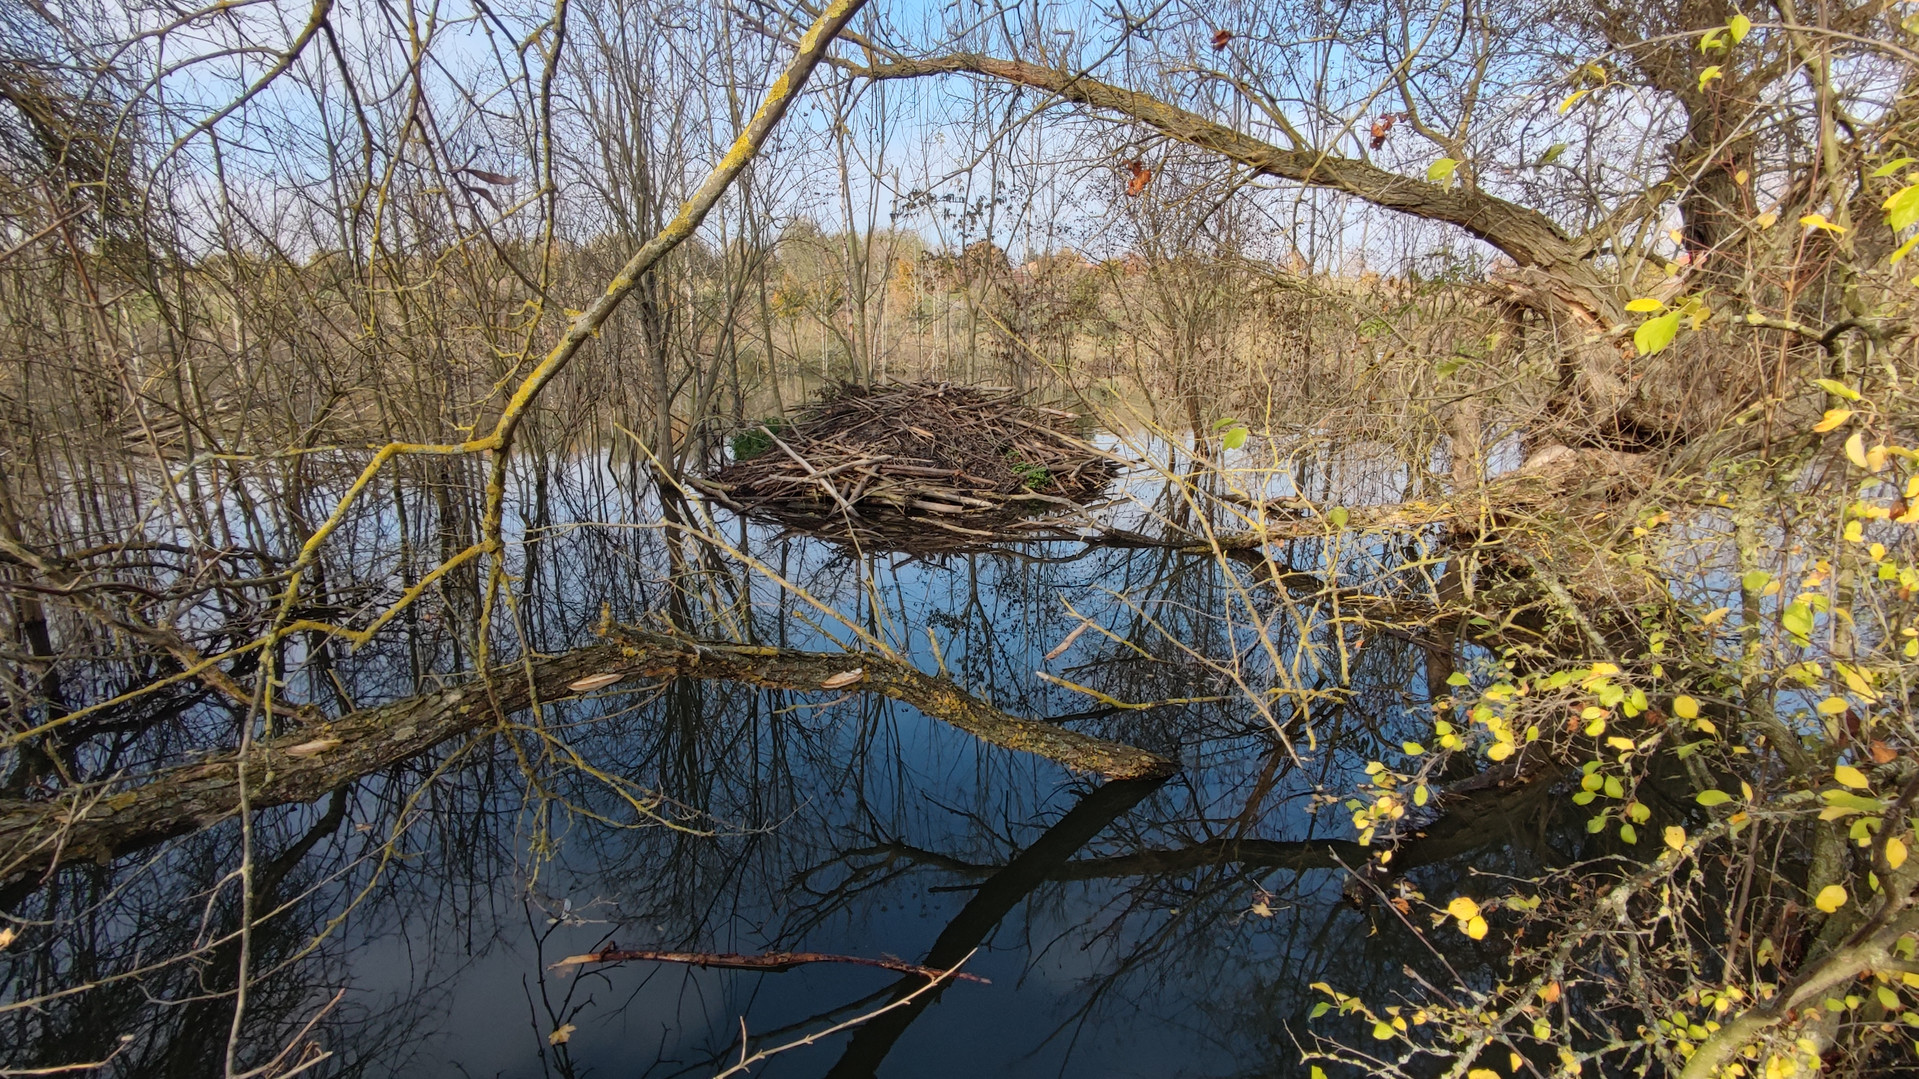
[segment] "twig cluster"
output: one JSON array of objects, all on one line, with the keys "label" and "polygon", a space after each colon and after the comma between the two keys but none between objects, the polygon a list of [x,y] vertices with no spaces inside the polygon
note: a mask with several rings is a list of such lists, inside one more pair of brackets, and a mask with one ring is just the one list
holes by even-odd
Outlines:
[{"label": "twig cluster", "polygon": [[737,443],[759,451],[692,485],[722,503],[744,512],[763,511],[799,527],[818,528],[836,523],[857,534],[905,536],[898,528],[910,522],[963,536],[990,538],[1035,524],[1021,519],[1037,509],[1075,511],[1114,477],[1119,459],[1070,433],[1076,414],[1025,403],[1018,392],[996,387],[967,387],[944,382],[915,382],[870,389],[846,382],[833,387],[791,426],[761,425]]}]

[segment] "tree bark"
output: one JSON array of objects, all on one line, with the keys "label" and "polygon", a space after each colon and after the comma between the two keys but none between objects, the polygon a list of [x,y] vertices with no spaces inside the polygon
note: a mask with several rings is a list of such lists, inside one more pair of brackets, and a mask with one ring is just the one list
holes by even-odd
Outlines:
[{"label": "tree bark", "polygon": [[[485,680],[354,713],[255,744],[248,754],[249,800],[254,808],[313,802],[330,791],[465,734],[485,728],[536,703],[570,697],[569,683],[596,674],[717,679],[806,692],[822,692],[821,681],[858,667],[866,676],[845,692],[874,692],[905,702],[992,745],[1042,755],[1074,770],[1118,779],[1168,776],[1178,769],[1176,761],[1038,720],[1010,715],[958,688],[948,679],[926,674],[899,660],[869,652],[826,653],[701,641],[632,627],[614,629],[616,642],[532,662],[531,667],[501,667]],[[216,824],[239,811],[238,754],[228,751],[128,783],[111,781],[75,788],[48,802],[0,801],[0,880],[9,882],[73,859],[110,859],[118,853]]]}]

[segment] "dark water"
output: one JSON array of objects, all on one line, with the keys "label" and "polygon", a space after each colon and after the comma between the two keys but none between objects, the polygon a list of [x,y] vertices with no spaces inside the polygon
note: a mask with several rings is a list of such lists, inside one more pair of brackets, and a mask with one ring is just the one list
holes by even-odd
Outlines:
[{"label": "dark water", "polygon": [[[1317,1033],[1354,1036],[1335,1016],[1308,1022],[1322,980],[1385,1005],[1411,989],[1404,967],[1436,972],[1439,961],[1340,867],[1361,860],[1345,810],[1314,799],[1365,784],[1364,765],[1430,733],[1429,694],[1456,659],[1419,635],[1333,625],[1331,603],[1297,581],[1181,553],[1058,541],[966,554],[859,553],[757,524],[720,521],[727,543],[795,586],[784,589],[731,556],[656,528],[658,505],[597,463],[576,462],[529,484],[520,619],[530,644],[549,652],[590,640],[603,605],[623,619],[673,612],[679,620],[776,644],[820,649],[850,635],[795,590],[1002,707],[1178,757],[1184,770],[1166,783],[1100,783],[1035,757],[994,749],[886,699],[686,681],[555,706],[506,735],[445,748],[311,806],[267,812],[257,828],[256,908],[278,910],[255,934],[242,1060],[258,1064],[301,1036],[333,1055],[305,1074],[439,1076],[711,1076],[751,1053],[868,1013],[923,983],[879,969],[819,963],[772,974],[641,962],[555,970],[561,958],[606,947],[740,953],[803,951],[953,965],[989,982],[957,982],[855,1028],[756,1064],[752,1074],[862,1076],[1303,1074],[1298,1047]],[[0,1014],[0,1056],[11,1068],[109,1059],[106,1075],[215,1075],[232,1021],[233,945],[207,945],[236,921],[239,830],[230,824],[101,866],[70,867],[14,906],[23,936],[4,956],[6,1000],[49,999]],[[1436,897],[1487,889],[1471,877],[1537,865],[1544,810],[1523,801],[1494,814],[1437,820],[1397,863],[1405,883]],[[406,695],[462,662],[454,601],[338,664],[356,703]],[[1297,543],[1281,556],[1300,572],[1417,596],[1441,570],[1413,538],[1400,548]],[[1115,514],[1132,526],[1183,511],[1145,478]],[[1126,701],[1221,698],[1144,710],[1114,710],[1033,676],[1043,670]],[[1459,934],[1446,934],[1447,961],[1469,974],[1485,959]],[[1080,623],[1073,610],[1096,624],[1054,660],[1043,658]]]}]

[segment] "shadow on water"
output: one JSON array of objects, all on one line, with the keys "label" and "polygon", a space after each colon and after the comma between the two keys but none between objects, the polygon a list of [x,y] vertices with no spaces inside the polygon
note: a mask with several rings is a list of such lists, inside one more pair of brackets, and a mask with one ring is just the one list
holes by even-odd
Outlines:
[{"label": "shadow on water", "polygon": [[[796,591],[1000,707],[1177,757],[1185,770],[1171,781],[1094,784],[1042,759],[990,748],[887,699],[685,680],[558,703],[503,734],[462,741],[356,782],[316,805],[264,811],[255,824],[254,909],[273,911],[253,932],[243,1065],[260,1065],[303,1035],[333,1054],[306,1075],[697,1076],[900,999],[925,982],[860,967],[812,965],[771,973],[640,963],[554,968],[561,958],[611,947],[729,953],[805,951],[954,965],[991,981],[952,983],[838,1036],[770,1058],[755,1075],[1292,1075],[1320,980],[1382,1001],[1441,962],[1344,870],[1365,860],[1341,809],[1318,798],[1365,783],[1364,765],[1428,730],[1430,688],[1450,673],[1454,647],[1417,634],[1379,633],[1339,649],[1339,628],[1288,590],[1288,576],[1253,584],[1286,670],[1263,658],[1250,626],[1221,616],[1248,585],[1211,557],[1065,541],[921,556],[853,551],[742,520],[720,522],[726,542],[792,587],[673,530],[616,523],[659,521],[658,506],[599,462],[581,461],[571,479],[540,465],[541,498],[523,500],[520,618],[532,648],[553,652],[589,641],[603,606],[623,620],[666,613],[682,625],[788,647],[826,648],[847,635]],[[0,1014],[0,1063],[20,1069],[107,1060],[103,1075],[217,1075],[226,1051],[238,943],[240,830],[231,822],[98,865],[69,865],[11,897],[20,939],[0,957],[0,992],[16,1006]],[[1523,787],[1427,822],[1388,884],[1442,896],[1472,889],[1470,873],[1518,872],[1574,855],[1584,836]],[[305,665],[315,701],[335,693],[359,705],[407,696],[462,668],[459,597],[448,597],[358,654]],[[1380,545],[1334,555],[1304,540],[1287,556],[1312,589],[1420,554]],[[174,761],[167,733],[79,745],[74,760],[99,775]],[[1196,700],[1144,710],[1116,708],[1033,676],[1041,669],[1121,701]],[[183,701],[179,726],[214,731],[233,721],[207,701]],[[1283,684],[1273,716],[1291,732],[1295,755],[1250,701]],[[1482,958],[1460,937],[1442,959],[1470,975]],[[1081,619],[1096,625],[1059,650]]]}]

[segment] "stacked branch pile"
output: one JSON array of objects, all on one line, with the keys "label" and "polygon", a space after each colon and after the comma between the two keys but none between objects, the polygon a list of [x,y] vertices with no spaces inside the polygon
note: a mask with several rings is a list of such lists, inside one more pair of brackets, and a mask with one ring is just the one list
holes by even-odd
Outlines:
[{"label": "stacked branch pile", "polygon": [[1018,393],[1001,388],[960,386],[942,382],[893,384],[871,389],[841,383],[788,426],[760,425],[735,444],[759,450],[695,484],[701,491],[738,510],[767,512],[797,526],[815,528],[837,524],[856,531],[884,531],[910,520],[962,535],[992,537],[1035,509],[1078,510],[1080,501],[1100,491],[1118,470],[1118,459],[1072,434],[1077,414],[1025,403]]}]

